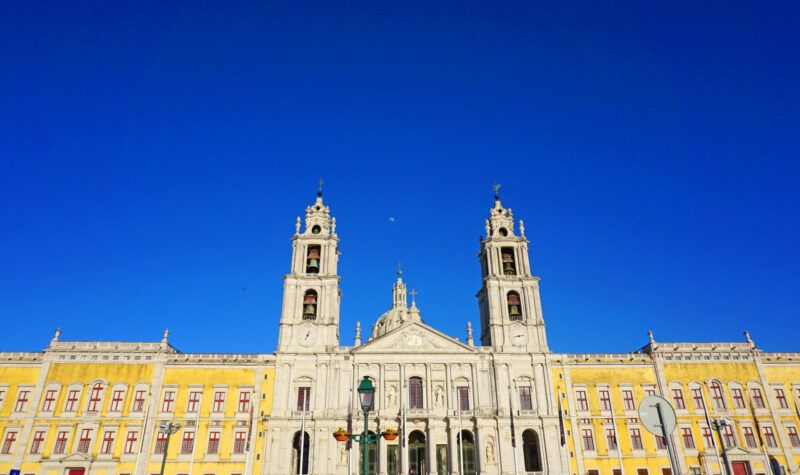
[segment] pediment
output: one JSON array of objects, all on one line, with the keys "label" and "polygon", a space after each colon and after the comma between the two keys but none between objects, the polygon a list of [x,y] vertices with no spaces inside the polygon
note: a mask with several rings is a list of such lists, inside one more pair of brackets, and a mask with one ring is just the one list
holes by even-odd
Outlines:
[{"label": "pediment", "polygon": [[66,455],[59,460],[62,462],[85,462],[93,460],[88,454],[77,452],[73,452],[73,453]]},{"label": "pediment", "polygon": [[420,322],[409,322],[352,350],[353,353],[429,353],[433,352],[442,353],[475,353],[475,349]]}]

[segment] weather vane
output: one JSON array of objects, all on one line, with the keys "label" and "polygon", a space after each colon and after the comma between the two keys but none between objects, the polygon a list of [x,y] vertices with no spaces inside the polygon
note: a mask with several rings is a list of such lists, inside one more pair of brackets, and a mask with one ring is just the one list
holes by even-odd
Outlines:
[{"label": "weather vane", "polygon": [[319,185],[317,194],[320,198],[322,195],[323,184],[324,182],[322,178],[319,179],[319,180]]},{"label": "weather vane", "polygon": [[501,185],[495,182],[492,187],[494,191],[494,198],[495,200],[499,200],[499,190],[501,187]]}]

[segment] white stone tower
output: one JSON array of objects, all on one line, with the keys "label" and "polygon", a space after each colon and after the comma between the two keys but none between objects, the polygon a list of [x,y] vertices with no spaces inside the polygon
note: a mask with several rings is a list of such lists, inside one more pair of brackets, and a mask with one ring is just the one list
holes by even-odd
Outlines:
[{"label": "white stone tower", "polygon": [[520,219],[519,236],[515,232],[512,209],[503,207],[498,194],[499,185],[495,185],[494,205],[486,222],[486,236],[481,240],[479,256],[481,263],[483,285],[477,295],[479,301],[481,324],[481,345],[491,346],[495,351],[535,353],[548,352],[548,348],[541,308],[538,282],[540,278],[532,276],[528,252],[528,242],[525,236],[524,224]]},{"label": "white stone tower", "polygon": [[334,347],[339,345],[339,335],[338,331],[340,302],[339,277],[337,273],[338,253],[338,237],[336,233],[336,220],[330,216],[330,208],[324,205],[322,197],[321,183],[315,203],[306,208],[305,225],[301,230],[301,218],[297,218],[295,233],[293,237],[291,272],[284,276],[284,293],[278,347],[278,352],[305,353],[330,351]]}]

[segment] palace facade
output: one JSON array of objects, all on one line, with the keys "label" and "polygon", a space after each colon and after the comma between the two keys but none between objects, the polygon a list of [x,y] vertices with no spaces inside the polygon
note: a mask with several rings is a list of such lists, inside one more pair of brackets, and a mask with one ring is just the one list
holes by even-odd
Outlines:
[{"label": "palace facade", "polygon": [[[62,342],[59,330],[45,351],[0,354],[0,473],[55,475],[139,475],[166,474],[234,475],[341,474],[359,473],[362,461],[359,446],[333,440],[332,433],[340,427],[361,433],[364,423],[354,389],[365,376],[374,382],[377,397],[367,425],[376,435],[391,428],[401,432],[394,441],[383,438],[369,448],[370,474],[478,474],[671,475],[671,458],[679,473],[747,475],[800,472],[800,353],[769,353],[759,350],[747,334],[743,343],[662,343],[653,338],[637,352],[613,354],[560,354],[549,351],[536,276],[531,266],[524,226],[495,195],[479,250],[482,286],[477,295],[481,326],[463,342],[427,326],[399,271],[391,292],[391,304],[370,329],[358,329],[353,347],[340,345],[340,301],[336,223],[320,194],[295,226],[290,273],[286,274],[277,350],[269,354],[185,354],[170,346],[166,331],[161,342]],[[662,395],[675,408],[677,427],[667,440],[648,433],[638,416],[639,404],[648,395]]]}]

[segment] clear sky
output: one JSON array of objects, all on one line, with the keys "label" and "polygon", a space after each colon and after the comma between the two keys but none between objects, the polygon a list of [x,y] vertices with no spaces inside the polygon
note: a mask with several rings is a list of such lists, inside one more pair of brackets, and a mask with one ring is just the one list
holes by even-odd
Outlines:
[{"label": "clear sky", "polygon": [[356,320],[368,328],[391,304],[391,286],[399,259],[427,323],[463,340],[468,319],[477,327],[478,239],[492,201],[491,183],[501,182],[503,203],[525,220],[534,271],[539,277],[551,349],[561,352],[627,352],[644,345],[649,328],[659,341],[740,341],[746,328],[764,350],[799,351],[800,87],[800,2],[404,2],[11,2],[5,4],[0,27],[0,350],[39,350],[59,325],[66,340],[157,340],[168,326],[174,346],[192,352],[272,352],[276,346],[283,276],[288,270],[294,221],[313,200],[320,176],[341,237],[342,342],[351,345]]}]

